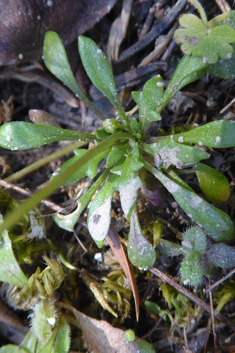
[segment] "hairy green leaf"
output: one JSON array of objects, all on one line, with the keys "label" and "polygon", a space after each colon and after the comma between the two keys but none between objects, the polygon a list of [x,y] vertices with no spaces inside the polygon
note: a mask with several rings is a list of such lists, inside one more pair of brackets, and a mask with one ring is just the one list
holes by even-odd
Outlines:
[{"label": "hairy green leaf", "polygon": [[70,343],[70,328],[67,322],[64,317],[62,317],[60,322],[58,331],[55,342],[55,353],[66,353],[69,351]]},{"label": "hairy green leaf", "polygon": [[183,282],[185,285],[198,286],[200,283],[204,274],[203,266],[202,262],[201,255],[199,252],[195,251],[188,253],[184,259],[181,264],[180,273],[181,271],[181,278]]},{"label": "hairy green leaf", "polygon": [[225,79],[234,79],[235,77],[234,66],[235,68],[235,45],[234,43],[230,45],[233,47],[233,51],[231,54],[231,58],[227,59],[220,58],[215,64],[210,64],[208,70],[210,73],[218,77]]},{"label": "hairy green leaf", "polygon": [[20,347],[26,350],[27,353],[34,353],[36,348],[37,338],[31,330],[27,333],[27,334],[22,342],[21,341]]},{"label": "hairy green leaf", "polygon": [[207,242],[206,237],[204,232],[201,228],[197,226],[193,226],[187,230],[182,234],[183,238],[182,245],[188,252],[192,251],[196,251],[202,254],[206,251],[207,246]]},{"label": "hairy green leaf", "polygon": [[57,33],[52,31],[48,31],[45,35],[44,45],[43,50],[43,57],[45,64],[50,71],[60,80],[68,87],[69,87],[71,91],[78,95],[81,89],[78,84],[72,72],[63,43],[62,42]]},{"label": "hairy green leaf", "polygon": [[168,256],[172,257],[180,255],[184,252],[183,251],[182,247],[178,244],[172,242],[164,239],[161,239],[158,245],[157,249],[160,253],[165,255]]},{"label": "hairy green leaf", "polygon": [[235,267],[235,249],[225,244],[211,244],[207,253],[207,256],[210,262],[214,264],[216,266],[226,269]]}]

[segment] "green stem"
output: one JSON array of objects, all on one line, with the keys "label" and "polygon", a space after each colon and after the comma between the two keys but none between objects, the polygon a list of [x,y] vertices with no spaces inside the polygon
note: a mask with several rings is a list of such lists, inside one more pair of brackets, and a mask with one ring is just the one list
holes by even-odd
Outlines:
[{"label": "green stem", "polygon": [[117,114],[121,121],[124,127],[131,133],[132,131],[130,124],[130,122],[125,113],[122,107],[121,109],[117,110]]},{"label": "green stem", "polygon": [[76,90],[73,90],[74,94],[75,92],[76,97],[80,98],[85,104],[96,116],[102,120],[104,120],[106,119],[105,115],[102,114],[89,99],[82,90],[78,84],[77,85]]},{"label": "green stem", "polygon": [[190,3],[196,8],[199,13],[201,17],[202,21],[206,27],[208,27],[208,23],[206,14],[202,6],[199,2],[200,1],[194,0],[189,0]]},{"label": "green stem", "polygon": [[41,167],[50,162],[63,156],[68,153],[72,152],[72,151],[81,147],[87,144],[89,142],[83,141],[78,141],[68,146],[63,149],[51,154],[44,158],[37,161],[17,172],[12,175],[11,175],[4,179],[4,181],[6,181],[10,183],[12,183],[26,175],[31,172]]},{"label": "green stem", "polygon": [[8,229],[18,222],[24,214],[31,210],[34,207],[43,199],[50,195],[68,178],[68,174],[71,175],[84,165],[90,159],[95,157],[103,151],[107,149],[114,144],[117,140],[124,139],[134,139],[134,136],[128,133],[116,133],[105,140],[101,142],[95,147],[87,152],[87,153],[77,160],[70,166],[69,170],[66,169],[55,178],[44,188],[36,192],[33,196],[29,198],[18,208],[9,213],[6,217],[4,222],[0,226],[0,234],[6,229]]},{"label": "green stem", "polygon": [[80,210],[81,214],[90,201],[92,197],[105,180],[108,176],[110,172],[110,169],[106,169],[100,176],[92,185],[86,192],[85,194],[80,197],[77,201],[78,203],[82,205],[80,208]]}]

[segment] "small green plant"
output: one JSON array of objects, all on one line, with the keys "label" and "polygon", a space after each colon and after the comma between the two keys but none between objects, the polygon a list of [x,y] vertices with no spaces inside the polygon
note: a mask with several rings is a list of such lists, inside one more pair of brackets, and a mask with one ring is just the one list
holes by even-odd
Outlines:
[{"label": "small green plant", "polygon": [[217,16],[210,21],[207,20],[206,14],[201,4],[196,0],[189,0],[199,12],[201,19],[192,14],[185,14],[181,16],[179,22],[183,29],[179,29],[175,31],[174,38],[181,46],[182,51],[187,55],[191,54],[200,57],[202,57],[204,62],[209,64],[208,71],[217,76],[228,79],[230,78],[234,78],[234,71],[235,57],[234,53],[235,31],[235,11],[230,11],[221,15]]},{"label": "small green plant", "polygon": [[181,245],[162,239],[160,241],[158,248],[159,252],[171,257],[176,256],[183,255],[183,259],[180,266],[180,273],[183,284],[193,286],[198,286],[202,281],[203,277],[210,275],[216,270],[216,267],[220,267],[224,269],[233,268],[235,265],[235,250],[231,247],[223,243],[211,244],[206,237],[205,233],[198,225],[190,228],[182,234],[182,241]]},{"label": "small green plant", "polygon": [[114,190],[119,191],[122,208],[126,218],[130,220],[130,230],[128,244],[128,255],[131,262],[139,268],[146,269],[154,264],[156,257],[155,249],[143,236],[139,222],[136,204],[138,192],[150,173],[162,183],[192,220],[199,224],[214,241],[221,242],[233,238],[233,223],[227,214],[216,208],[195,193],[178,175],[181,169],[187,168],[191,172],[196,171],[199,183],[207,198],[215,202],[222,202],[228,199],[230,190],[227,179],[219,172],[199,162],[210,157],[209,148],[225,148],[234,146],[235,122],[218,120],[181,133],[157,137],[149,137],[147,123],[161,120],[160,113],[170,100],[180,89],[204,75],[209,65],[200,57],[189,55],[184,56],[177,68],[172,79],[164,92],[163,80],[159,75],[152,78],[144,85],[142,92],[132,92],[133,98],[139,107],[139,119],[125,113],[119,100],[110,66],[103,52],[91,39],[79,36],[79,51],[85,70],[93,83],[110,101],[116,109],[117,120],[106,119],[91,103],[78,85],[72,73],[62,42],[56,33],[47,31],[44,44],[44,61],[49,70],[63,82],[77,95],[100,117],[104,119],[101,129],[96,130],[92,135],[64,129],[57,126],[41,113],[39,122],[36,115],[34,121],[38,123],[14,122],[3,125],[0,129],[0,145],[11,150],[22,150],[38,147],[50,142],[68,140],[91,141],[95,146],[91,149],[74,149],[75,156],[55,171],[48,186],[37,193],[23,204],[22,208],[15,211],[13,216],[7,217],[0,230],[10,227],[43,198],[47,196],[60,186],[73,183],[86,176],[90,178],[96,178],[99,162],[105,159],[105,169],[88,190],[77,202],[77,209],[70,215],[56,214],[53,218],[59,226],[71,231],[79,217],[95,194],[89,210],[87,221],[88,228],[93,239],[100,248],[109,230],[111,215],[111,203]]},{"label": "small green plant", "polygon": [[226,59],[231,59],[233,48],[229,43],[235,42],[235,32],[231,25],[223,23],[226,21],[229,23],[232,14],[234,16],[233,12],[230,12],[230,15],[226,14],[221,16],[217,16],[208,22],[206,14],[200,3],[196,0],[189,0],[197,9],[201,17],[201,19],[192,14],[185,14],[180,17],[180,25],[185,28],[176,30],[174,36],[177,42],[182,44],[181,48],[184,53],[188,55],[191,54],[197,56],[203,57],[203,61],[209,64],[217,63],[219,57]]},{"label": "small green plant", "polygon": [[[57,213],[53,217],[58,226],[72,232],[81,214],[91,201],[87,219],[88,230],[96,243],[101,248],[109,231],[111,219],[111,208],[114,191],[119,191],[121,204],[125,216],[130,222],[127,250],[129,258],[134,266],[145,270],[153,266],[156,259],[155,248],[169,256],[183,256],[180,271],[182,282],[187,285],[198,286],[204,276],[208,276],[216,267],[227,268],[235,266],[233,249],[227,245],[219,243],[234,239],[234,225],[228,215],[208,202],[222,203],[228,200],[230,192],[229,183],[222,173],[200,162],[209,158],[212,148],[227,148],[235,146],[235,121],[217,120],[196,128],[192,126],[182,132],[159,136],[149,136],[148,132],[152,123],[161,120],[161,112],[177,92],[187,85],[199,79],[209,71],[220,77],[233,78],[235,59],[232,45],[227,44],[235,42],[235,11],[219,16],[208,23],[204,10],[196,0],[190,0],[198,9],[202,19],[192,15],[184,15],[180,20],[185,29],[176,31],[175,37],[182,45],[182,49],[186,54],[179,63],[171,80],[165,90],[163,80],[160,75],[155,76],[145,83],[142,92],[131,92],[139,110],[138,118],[124,111],[117,93],[111,68],[104,53],[91,39],[81,36],[78,40],[79,53],[85,69],[92,82],[112,103],[116,111],[116,119],[108,119],[91,103],[77,83],[71,70],[63,44],[55,32],[46,32],[44,47],[44,60],[48,69],[80,98],[103,122],[102,127],[90,134],[62,129],[53,118],[43,111],[30,111],[31,120],[35,123],[17,122],[6,123],[0,127],[0,147],[12,150],[25,150],[42,146],[48,143],[60,141],[77,141],[62,153],[74,150],[74,156],[58,168],[52,176],[48,185],[20,204],[0,193],[1,201],[9,210],[3,222],[1,215],[0,230],[1,238],[0,249],[1,261],[0,280],[9,284],[9,295],[14,302],[29,299],[28,307],[33,307],[32,329],[19,347],[10,345],[1,348],[0,352],[53,352],[65,352],[69,350],[70,331],[66,320],[60,311],[56,311],[53,300],[55,291],[61,284],[66,274],[61,263],[45,257],[47,266],[43,271],[39,269],[27,279],[18,263],[30,263],[33,250],[28,244],[23,250],[17,243],[44,235],[43,222],[37,219],[38,211],[36,204],[53,193],[58,187],[74,183],[85,177],[93,178],[93,183],[83,196],[78,199],[76,208],[71,214]],[[197,226],[191,228],[182,234],[182,245],[160,239],[162,226],[161,222],[155,224],[153,244],[145,238],[139,220],[137,205],[138,194],[141,188],[148,189],[150,176],[156,178],[168,191]],[[185,169],[189,173],[196,173],[199,185],[207,200],[199,196],[179,175]],[[180,317],[183,310],[179,304],[184,302],[178,297],[169,297],[169,292],[162,284],[161,289]],[[41,253],[49,249],[55,251],[63,264],[71,267],[52,244],[42,244]],[[113,283],[104,278],[103,294],[112,297]],[[21,227],[23,234],[18,237],[11,233],[11,240],[8,231],[15,226]],[[125,289],[120,283],[113,298],[117,303],[121,301],[120,293]],[[139,341],[139,350],[153,352],[148,344]],[[18,262],[12,250],[12,241],[17,250]],[[92,149],[81,148],[90,142],[94,143]],[[104,166],[98,174],[98,166],[104,160]],[[122,309],[126,314],[130,308],[125,304]],[[134,340],[133,333],[127,339]]]}]

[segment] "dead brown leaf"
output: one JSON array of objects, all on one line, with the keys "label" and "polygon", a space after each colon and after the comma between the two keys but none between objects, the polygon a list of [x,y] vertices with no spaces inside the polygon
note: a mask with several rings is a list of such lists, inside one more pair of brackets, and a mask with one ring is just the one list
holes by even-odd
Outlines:
[{"label": "dead brown leaf", "polygon": [[46,0],[39,0],[35,1],[29,0],[0,0],[0,13],[1,17],[0,26],[0,65],[8,65],[31,61],[40,60],[42,53],[43,43],[45,32],[49,30],[56,31],[63,40],[65,45],[69,44],[81,34],[91,28],[106,14],[111,10],[117,0]]},{"label": "dead brown leaf", "polygon": [[106,238],[114,254],[122,268],[131,286],[133,293],[135,303],[136,313],[136,318],[138,322],[139,316],[139,296],[136,283],[135,280],[130,264],[127,258],[127,256],[123,248],[118,234],[114,227],[111,224],[108,234]]},{"label": "dead brown leaf", "polygon": [[107,322],[103,320],[100,321],[92,318],[78,311],[73,307],[67,304],[59,302],[58,304],[72,312],[79,322],[82,328],[85,340],[89,351],[95,353],[138,353],[138,348],[136,343],[131,342],[127,342],[124,337],[125,331],[113,327]]}]

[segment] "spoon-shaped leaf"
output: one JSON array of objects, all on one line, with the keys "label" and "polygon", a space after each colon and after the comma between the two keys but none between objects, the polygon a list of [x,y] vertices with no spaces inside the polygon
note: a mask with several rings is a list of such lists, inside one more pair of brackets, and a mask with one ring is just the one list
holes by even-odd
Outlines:
[{"label": "spoon-shaped leaf", "polygon": [[104,240],[108,233],[110,225],[111,217],[111,205],[112,197],[114,189],[113,187],[113,183],[118,176],[112,174],[100,190],[92,202],[89,211],[87,221],[89,231],[93,239],[98,242]]},{"label": "spoon-shaped leaf", "polygon": [[57,33],[52,31],[47,31],[45,37],[43,51],[43,56],[45,64],[49,71],[53,74],[60,80],[77,96],[97,115],[100,119],[105,120],[105,116],[92,104],[88,98],[84,93],[78,84],[72,72],[67,56],[65,49],[61,40]]},{"label": "spoon-shaped leaf", "polygon": [[146,239],[143,235],[140,227],[137,213],[136,209],[134,209],[131,216],[130,221],[130,230],[128,240],[128,248],[127,246],[128,253],[128,257],[132,264],[138,268],[141,269],[147,270],[148,268],[153,266],[156,259],[156,253],[153,247]]},{"label": "spoon-shaped leaf", "polygon": [[78,41],[78,47],[81,59],[84,67],[88,75],[92,82],[109,100],[116,109],[122,109],[118,96],[111,67],[105,55],[102,50],[98,47],[94,41],[89,38],[83,36],[79,36]]},{"label": "spoon-shaped leaf", "polygon": [[46,125],[60,127],[60,125],[54,116],[46,112],[46,111],[34,109],[30,109],[32,110],[29,110],[29,116],[31,121],[36,124]]},{"label": "spoon-shaped leaf", "polygon": [[72,140],[76,140],[91,141],[95,139],[94,135],[90,134],[82,133],[53,126],[45,125],[39,125],[31,123],[23,122],[11,122],[0,127],[0,146],[7,149],[16,150],[24,150],[38,147],[52,142]]},{"label": "spoon-shaped leaf", "polygon": [[221,173],[217,170],[206,165],[201,163],[197,163],[199,164],[196,167],[196,173],[200,187],[207,199],[213,202],[220,203],[227,201],[230,195],[230,186],[228,181],[226,177]]},{"label": "spoon-shaped leaf", "polygon": [[74,231],[74,226],[76,223],[81,214],[87,206],[90,201],[92,197],[105,180],[109,174],[109,170],[105,170],[105,172],[101,174],[101,175],[92,185],[85,193],[85,194],[81,196],[77,202],[77,206],[76,210],[71,213],[67,215],[65,215],[57,213],[53,215],[53,219],[59,227],[68,231]]},{"label": "spoon-shaped leaf", "polygon": [[182,137],[185,143],[196,143],[200,145],[204,145],[209,147],[222,148],[235,147],[235,122],[228,120],[218,120],[206,124],[199,127],[180,134],[174,135],[174,139],[179,139],[177,138]]},{"label": "spoon-shaped leaf", "polygon": [[200,160],[209,158],[209,153],[200,150],[196,148],[179,143],[171,139],[164,139],[152,144],[144,144],[144,150],[154,156],[155,164],[158,168],[162,165],[166,169],[171,165],[173,165],[180,169],[185,166],[199,162]]}]

